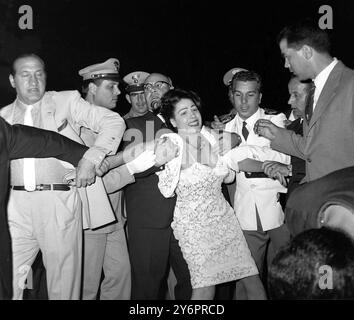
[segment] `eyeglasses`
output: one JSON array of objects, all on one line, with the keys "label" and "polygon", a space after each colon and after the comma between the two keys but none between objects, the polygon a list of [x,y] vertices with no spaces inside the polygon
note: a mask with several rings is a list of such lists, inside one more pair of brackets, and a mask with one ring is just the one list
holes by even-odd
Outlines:
[{"label": "eyeglasses", "polygon": [[148,83],[144,85],[144,90],[148,92],[152,92],[157,89],[162,90],[169,88],[168,89],[172,86],[167,82],[163,81],[159,81],[157,82],[153,83],[155,84]]}]

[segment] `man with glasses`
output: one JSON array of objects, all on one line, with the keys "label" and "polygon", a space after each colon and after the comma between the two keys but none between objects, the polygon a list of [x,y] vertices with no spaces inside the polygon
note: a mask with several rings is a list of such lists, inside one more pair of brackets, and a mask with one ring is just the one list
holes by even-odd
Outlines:
[{"label": "man with glasses", "polygon": [[[160,169],[155,167],[135,176],[136,182],[126,187],[124,191],[127,215],[128,241],[132,278],[132,299],[145,300],[164,299],[166,290],[166,274],[170,264],[176,274],[177,282],[175,289],[176,299],[189,300],[192,292],[188,267],[183,257],[177,241],[174,237],[171,226],[176,198],[164,198],[158,188],[158,176],[154,173]],[[126,119],[127,130],[124,138],[126,146],[130,143],[148,142],[158,137],[157,132],[161,129],[166,128],[163,120],[158,115],[160,108],[160,100],[163,94],[173,88],[171,79],[161,74],[152,73],[145,80],[144,89],[149,111],[142,116]],[[140,135],[128,138],[129,129],[139,130]]]},{"label": "man with glasses", "polygon": [[[165,93],[174,88],[172,82],[172,81],[169,77],[162,74],[157,73],[153,73],[148,77],[146,79],[144,85],[144,89],[145,95],[148,105],[149,111],[157,115],[160,111],[161,104],[161,98]],[[161,116],[158,117],[162,118]]]}]

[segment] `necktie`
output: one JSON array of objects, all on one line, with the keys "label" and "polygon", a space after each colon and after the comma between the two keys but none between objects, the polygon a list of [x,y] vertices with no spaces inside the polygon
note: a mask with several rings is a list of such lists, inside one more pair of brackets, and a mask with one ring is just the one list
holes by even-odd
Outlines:
[{"label": "necktie", "polygon": [[309,92],[306,100],[305,113],[306,119],[308,124],[310,122],[313,112],[314,95],[316,86],[315,88],[314,82]]},{"label": "necktie", "polygon": [[246,126],[247,124],[247,122],[245,121],[243,121],[242,134],[246,142],[249,134],[249,132]]},{"label": "necktie", "polygon": [[[34,191],[36,187],[35,174],[35,165],[34,158],[24,158],[23,165],[23,170],[24,186],[27,191]],[[31,112],[34,106],[30,105],[28,105],[26,110],[24,120],[24,124],[28,126],[33,126],[33,121]]]}]

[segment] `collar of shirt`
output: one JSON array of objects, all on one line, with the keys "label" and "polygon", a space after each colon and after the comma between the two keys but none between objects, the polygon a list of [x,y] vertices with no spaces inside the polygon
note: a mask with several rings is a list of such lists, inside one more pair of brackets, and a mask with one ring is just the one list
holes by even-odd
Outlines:
[{"label": "collar of shirt", "polygon": [[[25,111],[29,105],[26,104],[17,98],[15,104],[19,106],[19,107]],[[40,104],[41,100],[35,103],[36,104],[31,104],[33,107],[33,109],[38,109]]]},{"label": "collar of shirt", "polygon": [[249,132],[253,131],[253,129],[254,125],[259,118],[260,118],[261,114],[260,108],[258,108],[258,110],[251,116],[247,119],[243,120],[239,115],[238,113],[236,116],[236,120],[238,128],[242,128],[244,120],[247,124],[247,126],[246,126]]},{"label": "collar of shirt", "polygon": [[316,105],[319,97],[326,82],[329,76],[329,75],[335,66],[338,62],[337,58],[333,58],[333,61],[324,69],[318,74],[314,80],[314,83],[316,87],[315,89],[314,98],[314,104],[313,102],[314,109]]}]

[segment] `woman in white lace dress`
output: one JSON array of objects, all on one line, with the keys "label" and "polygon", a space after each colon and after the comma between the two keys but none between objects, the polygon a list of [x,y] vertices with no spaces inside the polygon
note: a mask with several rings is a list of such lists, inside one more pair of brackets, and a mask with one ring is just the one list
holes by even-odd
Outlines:
[{"label": "woman in white lace dress", "polygon": [[167,123],[179,133],[166,135],[179,146],[179,156],[167,164],[164,171],[159,172],[159,189],[166,198],[177,194],[177,200],[172,227],[190,271],[193,290],[192,299],[213,299],[216,284],[242,279],[249,299],[261,299],[265,298],[264,288],[259,278],[257,268],[250,252],[234,211],[224,197],[221,190],[221,183],[233,179],[235,174],[228,166],[224,158],[217,155],[212,150],[208,135],[201,133],[202,123],[200,111],[200,100],[194,93],[181,90],[171,90],[162,98],[162,113]]}]

